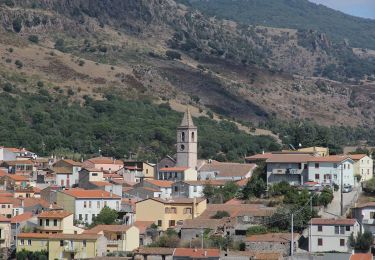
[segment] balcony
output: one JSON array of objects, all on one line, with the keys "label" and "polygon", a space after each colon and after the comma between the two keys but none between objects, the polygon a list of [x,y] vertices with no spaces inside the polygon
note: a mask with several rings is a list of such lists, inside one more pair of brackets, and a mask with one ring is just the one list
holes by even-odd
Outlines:
[{"label": "balcony", "polygon": [[274,169],[272,170],[272,174],[276,174],[274,175],[281,174],[293,174],[291,175],[301,174],[301,169],[288,168],[286,169]]},{"label": "balcony", "polygon": [[368,225],[374,225],[375,223],[375,219],[363,219],[362,223]]},{"label": "balcony", "polygon": [[120,245],[121,241],[122,240],[107,240],[107,246],[116,247],[118,247]]},{"label": "balcony", "polygon": [[64,249],[65,252],[69,252],[73,253],[77,251],[77,249],[72,246],[65,246]]}]

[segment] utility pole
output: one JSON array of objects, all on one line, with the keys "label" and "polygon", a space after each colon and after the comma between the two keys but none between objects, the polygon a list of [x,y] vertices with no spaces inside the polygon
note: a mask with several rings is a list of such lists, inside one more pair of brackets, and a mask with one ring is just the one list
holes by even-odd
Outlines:
[{"label": "utility pole", "polygon": [[309,233],[309,252],[311,252],[312,235],[312,223],[313,211],[312,202],[314,194],[313,195],[311,198],[310,204],[311,210],[310,228]]},{"label": "utility pole", "polygon": [[202,228],[201,233],[201,246],[202,250],[204,247],[204,236],[203,238],[204,232]]},{"label": "utility pole", "polygon": [[341,206],[340,204],[341,208],[340,208],[341,210],[340,212],[342,213],[339,215],[343,216],[344,213],[343,210],[344,212],[343,207],[343,163],[341,163],[341,185],[340,189],[341,195]]},{"label": "utility pole", "polygon": [[293,228],[294,224],[294,216],[292,212],[291,217],[291,256],[293,259],[294,251],[294,226]]}]

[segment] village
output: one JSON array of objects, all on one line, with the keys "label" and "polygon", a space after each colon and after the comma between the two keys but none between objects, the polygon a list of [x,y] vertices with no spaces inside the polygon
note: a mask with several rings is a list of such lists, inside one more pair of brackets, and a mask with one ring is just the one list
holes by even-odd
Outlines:
[{"label": "village", "polygon": [[330,156],[330,149],[323,147],[299,147],[277,152],[266,152],[246,157],[242,163],[198,159],[198,132],[188,107],[177,130],[176,155],[169,156],[157,162],[118,159],[100,156],[81,161],[75,161],[67,158],[41,157],[26,148],[0,147],[0,239],[1,259],[95,259],[117,257],[128,259],[276,259],[329,259],[312,257],[327,253],[333,259],[372,259],[373,235],[375,231],[375,203],[366,184],[373,180],[373,162],[371,155],[356,153]]}]

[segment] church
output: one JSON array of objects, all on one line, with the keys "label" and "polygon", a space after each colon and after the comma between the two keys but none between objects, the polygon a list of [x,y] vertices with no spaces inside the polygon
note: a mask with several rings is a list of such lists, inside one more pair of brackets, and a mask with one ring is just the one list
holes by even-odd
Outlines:
[{"label": "church", "polygon": [[181,124],[177,128],[177,148],[176,161],[173,157],[168,157],[160,161],[158,168],[157,179],[161,180],[180,181],[193,181],[198,179],[197,169],[197,165],[198,134],[197,128],[194,124],[192,118],[189,108],[185,111]]}]

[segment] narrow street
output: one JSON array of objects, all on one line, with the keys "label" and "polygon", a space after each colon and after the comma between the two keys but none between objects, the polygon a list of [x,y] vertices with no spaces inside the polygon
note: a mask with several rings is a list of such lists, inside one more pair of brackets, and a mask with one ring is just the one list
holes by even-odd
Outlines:
[{"label": "narrow street", "polygon": [[[341,206],[341,196],[340,191],[336,191],[335,193],[334,191],[334,198],[332,202],[326,207],[328,208],[322,209],[319,213],[322,218],[333,218],[340,217]],[[354,205],[354,204],[358,198],[360,191],[361,187],[354,187],[352,192],[346,193],[343,194],[344,204],[344,212],[346,212],[348,208],[349,208]]]}]

